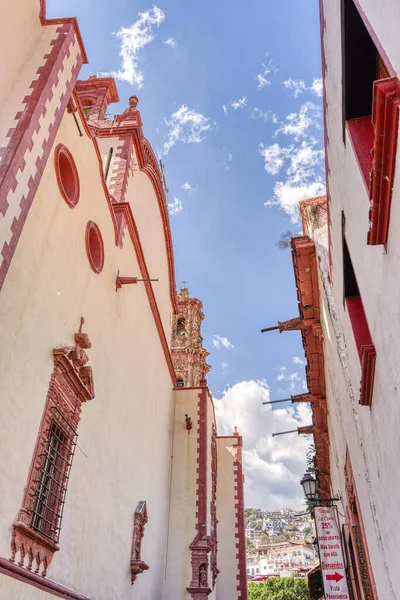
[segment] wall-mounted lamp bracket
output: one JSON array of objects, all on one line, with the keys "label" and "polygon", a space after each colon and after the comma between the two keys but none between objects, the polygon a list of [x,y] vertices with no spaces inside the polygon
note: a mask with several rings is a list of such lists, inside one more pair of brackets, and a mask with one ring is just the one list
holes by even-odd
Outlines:
[{"label": "wall-mounted lamp bracket", "polygon": [[118,271],[116,279],[116,290],[121,289],[123,285],[134,284],[135,284],[139,282],[156,282],[159,280],[157,279],[143,279],[135,277],[122,277],[119,275],[119,271]]}]

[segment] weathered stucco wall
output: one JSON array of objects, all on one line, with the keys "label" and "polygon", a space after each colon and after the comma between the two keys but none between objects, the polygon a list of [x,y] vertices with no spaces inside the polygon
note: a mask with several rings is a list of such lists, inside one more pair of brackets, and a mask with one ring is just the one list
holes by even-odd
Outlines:
[{"label": "weathered stucco wall", "polygon": [[[131,285],[115,291],[116,273],[140,276],[134,249],[126,232],[122,250],[116,246],[111,216],[100,181],[98,160],[94,152],[93,143],[86,135],[80,137],[72,116],[66,113],[55,141],[65,144],[74,157],[80,177],[80,199],[76,208],[70,209],[61,197],[56,180],[51,153],[0,296],[0,322],[4,347],[11,350],[0,354],[0,366],[2,418],[0,425],[0,483],[0,556],[10,557],[11,526],[20,507],[53,366],[52,351],[55,346],[72,344],[82,314],[93,346],[87,353],[93,370],[96,397],[83,406],[78,442],[68,488],[59,549],[49,569],[48,577],[83,594],[100,600],[112,597],[131,598],[133,588],[136,599],[160,599],[165,568],[173,399],[172,382],[143,284]],[[130,559],[134,511],[139,500],[146,500],[149,517],[142,546],[142,557],[151,569],[138,577],[132,589],[130,582]],[[89,220],[95,221],[101,230],[105,251],[104,269],[98,276],[90,268],[85,249],[85,228]],[[159,258],[160,271],[167,263]]]},{"label": "weathered stucco wall", "polygon": [[[346,446],[348,446],[359,499],[378,596],[389,600],[395,598],[400,581],[396,558],[399,546],[400,512],[397,508],[400,486],[400,473],[396,464],[398,449],[398,431],[400,427],[400,391],[398,387],[400,369],[395,349],[400,343],[400,329],[398,320],[400,289],[400,248],[398,241],[400,230],[400,178],[396,175],[393,190],[388,246],[367,246],[369,197],[349,138],[346,134],[346,145],[342,139],[342,57],[338,49],[341,45],[340,2],[323,1],[326,26],[324,33],[324,46],[326,61],[327,125],[332,258],[332,288],[327,278],[327,255],[320,264],[322,275],[320,282],[323,302],[322,310],[325,342],[326,374],[331,448],[332,488],[334,492],[340,490],[345,500],[344,469]],[[371,335],[377,354],[373,395],[371,408],[359,405],[361,369],[350,320],[343,302],[342,210],[346,219],[346,238]],[[360,3],[394,68],[400,68],[400,55],[394,23],[398,22],[400,16],[398,3],[387,0],[381,3],[365,0]],[[388,511],[388,497],[392,508]],[[323,244],[317,249],[320,255]]]},{"label": "weathered stucco wall", "polygon": [[233,600],[238,598],[237,583],[236,577],[239,573],[237,566],[236,549],[237,535],[236,518],[235,491],[236,484],[234,470],[236,437],[217,437],[217,451],[218,469],[217,492],[218,538],[218,563],[219,573],[216,587],[218,600]]},{"label": "weathered stucco wall", "polygon": [[[174,438],[172,460],[171,497],[168,536],[168,555],[163,600],[187,600],[188,594],[185,588],[190,585],[191,577],[191,553],[189,547],[196,535],[196,519],[198,448],[197,438],[198,418],[198,406],[200,389],[186,389],[175,390]],[[192,419],[192,431],[188,432],[185,422],[185,413]]]}]

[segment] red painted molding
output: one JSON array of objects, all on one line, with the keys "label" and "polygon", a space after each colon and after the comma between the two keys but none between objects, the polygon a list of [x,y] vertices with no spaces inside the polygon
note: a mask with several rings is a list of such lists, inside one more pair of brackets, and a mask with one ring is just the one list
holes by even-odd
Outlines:
[{"label": "red painted molding", "polygon": [[132,160],[133,147],[132,136],[127,134],[119,137],[119,143],[115,153],[114,164],[107,179],[109,190],[114,202],[125,202],[125,199]]},{"label": "red painted molding", "polygon": [[375,372],[376,354],[375,347],[371,344],[362,347],[361,360],[361,379],[360,404],[364,406],[371,406],[372,402]]},{"label": "red painted molding", "polygon": [[[116,218],[119,223],[121,235],[125,224],[126,224],[136,253],[141,275],[144,280],[149,280],[150,276],[147,267],[137,227],[129,203],[114,203],[113,208]],[[165,334],[151,281],[143,281],[144,284],[159,336],[174,387],[176,382],[176,376],[172,361],[168,343]]]},{"label": "red painted molding", "polygon": [[[351,527],[355,526],[359,526],[362,534],[364,548],[364,552],[362,558],[366,560],[367,565],[371,582],[371,586],[367,591],[366,597],[370,600],[378,600],[378,597],[370,558],[361,509],[350,457],[349,449],[346,447],[346,456],[344,468],[346,494],[348,504],[346,508],[346,524]],[[362,588],[363,577],[359,570],[359,565],[357,560],[354,568],[358,574],[359,582]],[[348,535],[345,543],[348,543]]]},{"label": "red painted molding", "polygon": [[[86,365],[88,358],[85,349],[91,348],[91,343],[87,335],[81,331],[84,321],[82,317],[79,331],[75,336],[75,345],[53,349],[54,367],[44,408],[23,498],[22,505],[18,513],[17,521],[13,523],[10,560],[13,564],[19,556],[19,567],[25,567],[30,573],[33,569],[35,574],[44,578],[55,552],[59,550],[58,541],[59,528],[61,524],[61,517],[49,525],[46,530],[38,531],[32,528],[32,512],[38,483],[42,467],[42,459],[51,426],[54,421],[64,432],[67,425],[70,431],[76,432],[80,419],[82,403],[94,398],[94,391],[92,371],[91,367]],[[55,512],[59,512],[60,506],[55,503],[53,507]],[[58,498],[59,492],[55,496],[63,505],[64,497]],[[73,443],[70,434],[68,434],[69,444]],[[58,528],[55,533],[53,526]],[[65,472],[67,481],[69,475]],[[72,451],[69,446],[68,452]]]},{"label": "red painted molding", "polygon": [[191,564],[192,572],[190,585],[186,588],[191,595],[193,600],[205,600],[211,592],[208,580],[208,576],[209,564],[208,555],[211,550],[211,540],[207,533],[207,460],[208,446],[207,423],[208,390],[204,384],[206,380],[202,380],[200,393],[198,395],[197,420],[197,467],[196,490],[196,527],[197,533],[193,541],[190,546],[191,554]]},{"label": "red painted molding", "polygon": [[[314,242],[307,236],[292,238],[292,256],[300,315],[303,321],[308,320],[311,325],[302,329],[302,341],[307,361],[306,370],[307,385],[310,395],[320,400],[312,403],[312,428],[299,428],[299,433],[306,433],[306,429],[314,435],[314,441],[316,448],[316,473],[321,497],[330,497],[330,481],[329,436],[327,418],[325,373],[322,328],[320,322],[320,303],[318,281],[318,269]],[[319,203],[321,199],[317,198],[313,202]],[[305,201],[306,205],[312,201]]]},{"label": "red painted molding", "polygon": [[356,345],[360,360],[362,360],[362,350],[364,346],[372,345],[372,340],[362,301],[360,296],[352,296],[345,299],[347,309],[353,332]]},{"label": "red painted molding", "polygon": [[400,104],[400,84],[396,77],[374,82],[373,109],[372,119],[375,131],[373,151],[373,163],[370,190],[370,197],[371,205],[369,215],[370,227],[367,238],[368,245],[386,244],[388,237],[392,192],[394,183],[398,133],[399,108]]},{"label": "red painted molding", "polygon": [[237,579],[237,588],[239,600],[247,600],[247,580],[246,557],[246,543],[244,513],[244,478],[242,468],[242,437],[235,432],[236,444],[234,445],[235,455],[234,469],[235,487],[235,526],[237,530],[235,534],[236,542],[236,553],[237,567],[239,572],[236,577]]},{"label": "red painted molding", "polygon": [[[63,93],[59,99],[52,121],[48,123],[48,134],[45,138],[34,165],[27,165],[27,158],[33,146],[32,139],[41,126],[43,118],[46,114],[46,104],[54,94],[54,89],[59,81],[59,73],[64,67],[64,62],[70,54],[72,45],[76,39],[76,31],[67,19],[56,30],[56,34],[44,58],[44,62],[38,70],[36,79],[30,83],[28,95],[21,99],[24,108],[15,115],[16,126],[10,130],[7,146],[0,148],[2,159],[0,167],[0,212],[4,215],[8,212],[10,192],[14,192],[17,196],[12,199],[19,207],[15,206],[16,214],[11,226],[11,234],[0,250],[1,254],[0,265],[0,290],[3,284],[44,170],[61,121],[71,96],[71,93],[84,58],[81,54],[77,56],[77,62],[73,67]],[[18,197],[18,186],[22,184],[20,175],[25,168],[35,167],[28,181],[28,189],[23,196]]]},{"label": "red painted molding", "polygon": [[96,76],[91,76],[86,80],[79,80],[76,82],[75,91],[81,106],[86,106],[90,105],[91,109],[88,118],[89,121],[93,119],[104,119],[105,117],[108,106],[111,103],[119,102],[119,97],[114,78],[110,77],[104,77],[100,78]]},{"label": "red painted molding", "polygon": [[373,162],[372,150],[374,145],[374,130],[371,116],[367,116],[346,121],[346,127],[362,176],[366,189],[369,190],[371,173]]},{"label": "red painted molding", "polygon": [[46,0],[40,0],[39,18],[42,25],[54,25],[58,24],[63,25],[71,25],[73,29],[78,42],[83,59],[83,63],[87,65],[88,61],[86,52],[80,30],[76,17],[70,17],[51,19],[46,19]]},{"label": "red painted molding", "polygon": [[50,580],[45,579],[9,561],[4,558],[0,557],[0,573],[13,578],[26,584],[46,592],[54,596],[62,598],[65,600],[90,600],[89,598],[78,593]]},{"label": "red painted molding", "polygon": [[79,177],[75,162],[69,150],[62,144],[58,144],[55,149],[54,154],[54,164],[56,175],[58,185],[62,196],[70,208],[74,208],[77,204],[79,200],[80,190]]},{"label": "red painted molding", "polygon": [[171,231],[166,199],[157,160],[149,142],[143,135],[141,115],[133,104],[121,115],[117,115],[115,121],[102,121],[92,122],[88,124],[81,110],[80,111],[81,118],[86,131],[90,131],[89,135],[99,137],[116,137],[121,138],[127,135],[132,137],[134,147],[138,162],[139,169],[147,174],[153,186],[157,200],[163,225],[169,273],[170,298],[174,314],[178,311],[175,276],[174,256]]}]

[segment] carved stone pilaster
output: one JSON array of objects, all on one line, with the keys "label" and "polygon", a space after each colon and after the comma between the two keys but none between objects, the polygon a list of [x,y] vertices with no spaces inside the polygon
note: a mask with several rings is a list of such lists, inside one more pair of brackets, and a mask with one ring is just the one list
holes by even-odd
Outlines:
[{"label": "carved stone pilaster", "polygon": [[141,558],[141,549],[142,539],[144,535],[144,530],[145,526],[148,521],[146,502],[141,500],[136,507],[134,518],[134,524],[132,544],[132,549],[130,565],[131,567],[131,584],[135,582],[137,575],[150,568]]},{"label": "carved stone pilaster", "polygon": [[208,581],[208,572],[209,568],[208,557],[211,547],[209,536],[202,536],[199,533],[195,538],[190,546],[191,553],[192,579],[190,585],[187,590],[191,595],[194,600],[205,600],[211,592]]}]

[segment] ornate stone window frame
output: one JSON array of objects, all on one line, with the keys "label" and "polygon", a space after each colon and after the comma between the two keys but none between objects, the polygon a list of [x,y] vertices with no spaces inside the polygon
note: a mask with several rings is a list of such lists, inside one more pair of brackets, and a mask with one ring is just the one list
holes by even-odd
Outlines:
[{"label": "ornate stone window frame", "polygon": [[144,571],[149,569],[149,566],[141,559],[141,551],[142,539],[144,535],[144,530],[145,526],[148,521],[146,501],[139,501],[135,510],[134,517],[134,521],[132,545],[130,566],[131,568],[131,584],[135,582],[137,575],[141,574]]},{"label": "ornate stone window frame", "polygon": [[32,508],[40,476],[45,448],[49,433],[49,429],[55,408],[76,432],[80,419],[82,403],[94,398],[94,391],[92,371],[91,367],[86,365],[88,358],[85,349],[91,348],[91,342],[87,334],[81,332],[84,320],[82,317],[79,331],[75,336],[75,345],[57,348],[53,350],[54,367],[51,379],[29,473],[22,504],[17,519],[13,524],[10,562],[16,562],[19,555],[18,565],[44,577],[55,552],[59,550],[59,544],[31,527]]}]

